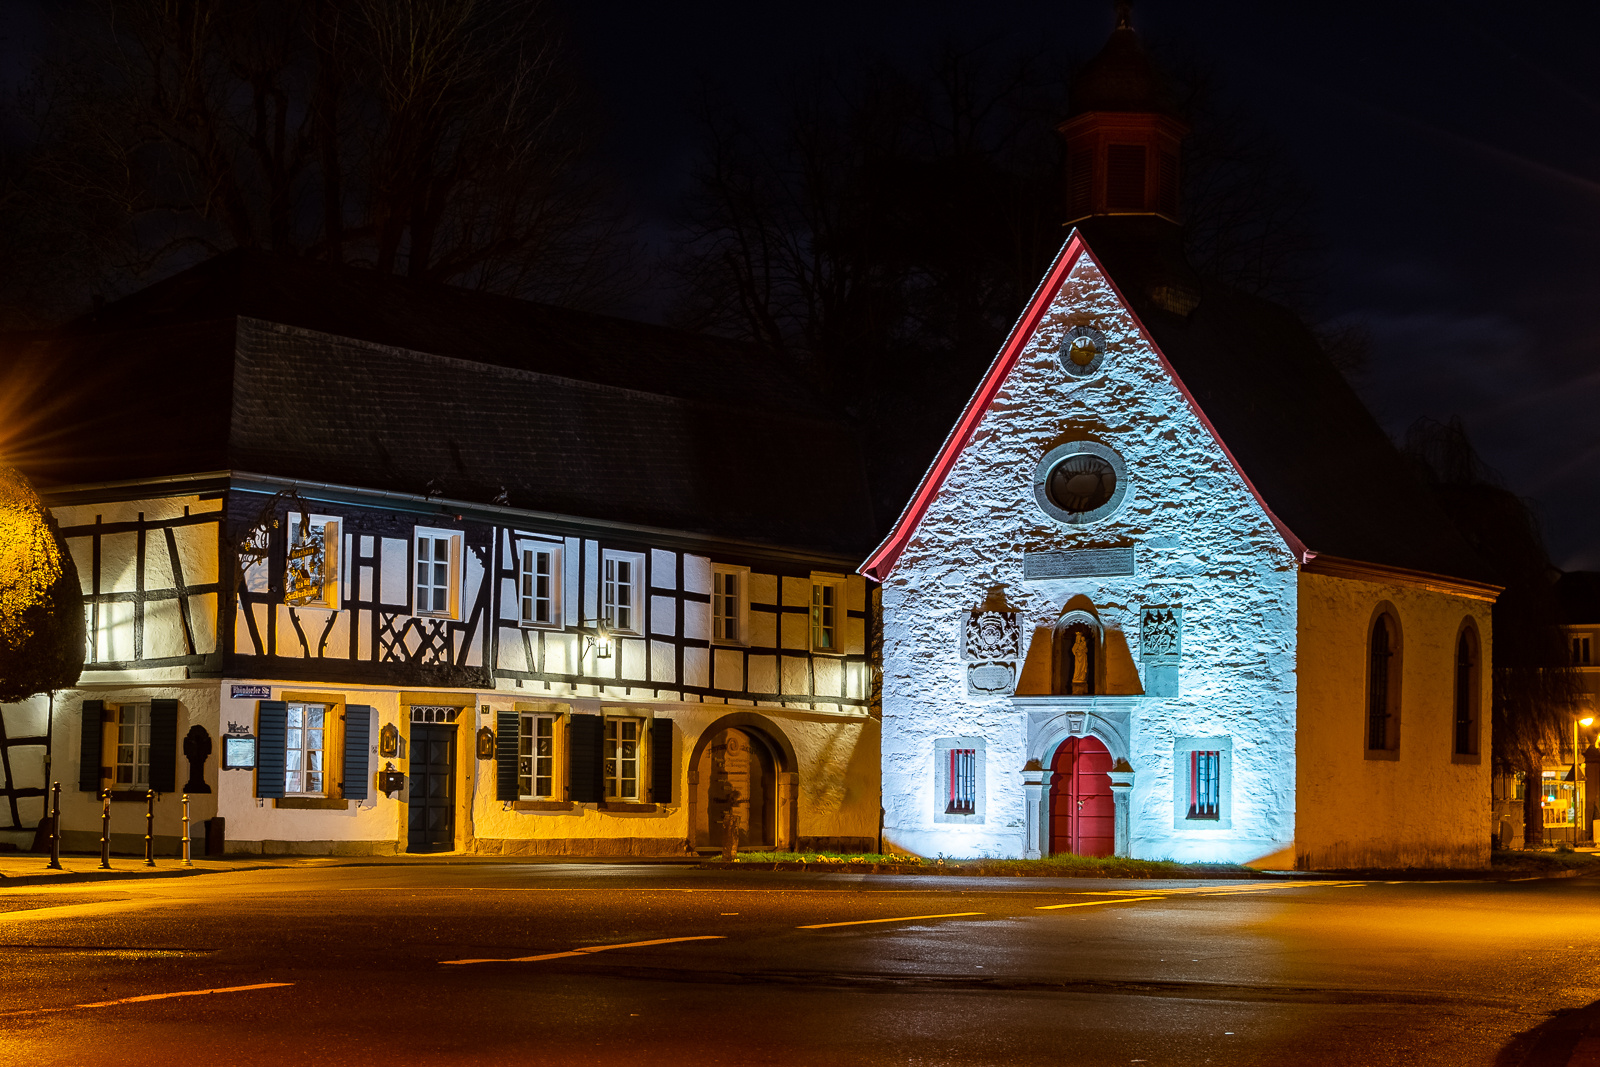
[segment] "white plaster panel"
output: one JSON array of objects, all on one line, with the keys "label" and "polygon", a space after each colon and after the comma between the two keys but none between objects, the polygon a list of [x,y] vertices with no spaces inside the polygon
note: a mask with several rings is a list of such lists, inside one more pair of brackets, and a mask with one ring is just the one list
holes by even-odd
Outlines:
[{"label": "white plaster panel", "polygon": [[752,572],[749,577],[749,598],[752,604],[776,605],[778,601],[778,584],[776,575]]},{"label": "white plaster panel", "polygon": [[788,606],[810,608],[812,593],[812,584],[810,579],[785,576],[782,579],[782,587],[783,605]]},{"label": "white plaster panel", "polygon": [[826,656],[815,656],[812,661],[815,690],[816,695],[833,696],[843,696],[843,663],[838,659]]},{"label": "white plaster panel", "polygon": [[659,635],[674,636],[676,629],[676,598],[664,596],[651,596],[650,601],[650,633]]},{"label": "white plaster panel", "polygon": [[135,590],[137,570],[137,537],[135,533],[105,534],[101,536],[99,588],[101,592],[130,592]]},{"label": "white plaster panel", "polygon": [[801,695],[810,694],[810,658],[803,656],[782,656],[781,661],[781,693]]},{"label": "white plaster panel", "polygon": [[800,613],[788,612],[780,616],[781,640],[781,647],[786,649],[809,650],[809,616]]},{"label": "white plaster panel", "polygon": [[743,672],[743,655],[740,651],[725,649],[715,649],[714,654],[714,687],[725,691],[740,692],[745,691]]},{"label": "white plaster panel", "polygon": [[693,687],[709,687],[709,650],[705,648],[684,648],[684,684]]},{"label": "white plaster panel", "polygon": [[564,625],[569,626],[581,625],[581,597],[572,594],[579,588],[579,574],[581,541],[577,538],[567,538],[562,556],[564,578],[562,602]]},{"label": "white plaster panel", "polygon": [[171,552],[166,542],[165,532],[161,530],[153,530],[146,533],[144,587],[147,592],[175,588],[176,584],[171,560]]},{"label": "white plaster panel", "polygon": [[748,657],[748,678],[747,685],[748,691],[755,693],[777,693],[777,657],[770,655],[757,655],[753,654]]},{"label": "white plaster panel", "polygon": [[750,644],[754,647],[770,648],[777,647],[777,616],[774,612],[751,610],[749,614],[750,630]]},{"label": "white plaster panel", "polygon": [[652,641],[650,645],[651,663],[650,679],[654,681],[675,682],[675,647],[671,642]]},{"label": "white plaster panel", "polygon": [[600,574],[600,547],[598,541],[586,540],[584,544],[584,577],[582,597],[582,614],[585,619],[599,619],[602,615],[599,590]]},{"label": "white plaster panel", "polygon": [[651,583],[654,588],[673,590],[677,588],[677,553],[658,549],[651,549]]},{"label": "white plaster panel", "polygon": [[190,622],[196,653],[206,654],[216,651],[218,627],[219,595],[215,593],[207,593],[190,597]]},{"label": "white plaster panel", "polygon": [[409,605],[411,579],[408,553],[409,543],[406,539],[382,538],[379,560],[380,602],[389,605]]},{"label": "white plaster panel", "polygon": [[683,557],[683,587],[686,592],[710,595],[712,568],[708,557],[686,554]]},{"label": "white plaster panel", "polygon": [[188,650],[180,608],[180,601],[176,598],[146,601],[144,608],[144,624],[143,657],[148,659],[188,655]]},{"label": "white plaster panel", "polygon": [[100,626],[97,634],[96,659],[101,662],[128,661],[135,658],[134,631],[134,604],[130,602],[112,602],[99,605]]},{"label": "white plaster panel", "polygon": [[709,640],[711,632],[710,604],[692,601],[684,601],[684,637],[692,639]]}]

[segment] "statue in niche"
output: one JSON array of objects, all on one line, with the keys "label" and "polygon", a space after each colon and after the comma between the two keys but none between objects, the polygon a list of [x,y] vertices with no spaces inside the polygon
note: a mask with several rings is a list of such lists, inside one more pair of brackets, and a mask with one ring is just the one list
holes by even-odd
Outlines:
[{"label": "statue in niche", "polygon": [[1072,650],[1072,658],[1073,662],[1071,683],[1073,695],[1084,695],[1088,693],[1088,655],[1087,644],[1082,630],[1078,630],[1075,634]]},{"label": "statue in niche", "polygon": [[207,731],[201,725],[193,725],[185,736],[182,746],[183,752],[189,763],[189,777],[182,791],[186,793],[197,794],[210,793],[212,789],[206,784],[204,770],[206,762],[212,752],[212,741]]}]

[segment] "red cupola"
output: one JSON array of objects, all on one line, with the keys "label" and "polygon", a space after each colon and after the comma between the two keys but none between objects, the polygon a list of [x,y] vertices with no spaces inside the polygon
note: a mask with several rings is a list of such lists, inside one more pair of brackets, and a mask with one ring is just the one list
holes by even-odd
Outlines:
[{"label": "red cupola", "polygon": [[1143,215],[1180,222],[1180,146],[1189,126],[1182,119],[1175,90],[1147,52],[1131,26],[1130,3],[1117,3],[1117,24],[1105,46],[1071,82],[1068,117],[1058,126],[1067,143],[1066,191],[1067,221],[1071,223],[1095,216]]}]

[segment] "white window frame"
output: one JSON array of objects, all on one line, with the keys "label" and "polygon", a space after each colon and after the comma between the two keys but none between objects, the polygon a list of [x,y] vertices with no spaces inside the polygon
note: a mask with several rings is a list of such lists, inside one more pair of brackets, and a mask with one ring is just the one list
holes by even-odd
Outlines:
[{"label": "white window frame", "polygon": [[1594,665],[1591,654],[1592,648],[1591,634],[1573,634],[1570,639],[1572,654],[1572,665],[1576,667],[1585,667]]},{"label": "white window frame", "polygon": [[[412,566],[410,576],[414,615],[437,618],[460,619],[463,551],[463,535],[461,531],[416,527],[412,536]],[[423,587],[417,569],[422,563],[421,544],[425,538],[430,544],[429,566],[438,563],[431,543],[441,540],[447,542],[447,578],[446,607],[442,610],[432,608],[431,604],[425,608],[423,602]],[[438,587],[430,581],[425,588],[430,592]]]},{"label": "white window frame", "polygon": [[[812,589],[808,625],[809,646],[812,654],[843,655],[847,631],[846,582],[844,576],[814,573],[811,578]],[[822,638],[827,628],[831,628],[831,643],[824,642]]]},{"label": "white window frame", "polygon": [[[607,628],[614,633],[643,634],[644,606],[644,555],[640,553],[604,550],[601,557],[601,616]],[[628,581],[622,581],[620,564],[628,566]],[[618,593],[627,589],[627,605],[622,604]]]},{"label": "white window frame", "polygon": [[[564,767],[564,715],[552,712],[518,711],[518,794],[520,800],[560,800],[565,796]],[[537,760],[549,759],[549,784],[547,792],[539,792]],[[550,744],[548,757],[541,757],[537,751],[540,725],[548,726]],[[528,770],[524,774],[525,759]]]},{"label": "white window frame", "polygon": [[[337,705],[313,701],[288,701],[285,725],[285,769],[284,796],[323,797],[329,796],[334,770],[331,764],[330,738]],[[321,708],[320,744],[313,748],[307,742],[308,728],[304,725],[297,728],[294,724],[296,708],[300,711],[303,725],[307,710]],[[308,788],[305,775],[312,770],[306,765],[312,752],[320,753],[321,767],[314,772],[321,775],[321,788]],[[292,737],[298,731],[301,736],[299,745],[291,744]],[[298,762],[301,766],[291,767],[291,762]],[[300,758],[291,761],[292,753]]]},{"label": "white window frame", "polygon": [[[648,771],[647,739],[650,731],[647,727],[648,718],[633,716],[608,716],[604,718],[602,762],[603,794],[607,800],[634,803],[644,802]],[[632,779],[633,791],[630,796],[622,791],[622,783],[629,780],[622,775],[625,759],[623,746],[630,740],[634,743],[632,762],[633,775]],[[634,733],[633,739],[622,736],[630,725]]]},{"label": "white window frame", "polygon": [[[518,626],[539,629],[561,629],[564,625],[564,591],[563,542],[525,538],[514,540],[516,580],[516,617]],[[548,597],[542,598],[537,597],[537,560],[540,555],[548,556]],[[536,608],[540,598],[549,602],[548,619],[542,620],[530,616],[529,608]],[[530,573],[528,566],[530,555],[535,566]]]},{"label": "white window frame", "polygon": [[335,610],[340,608],[342,520],[338,517],[314,514],[308,516],[310,528],[322,527],[324,545],[323,566],[319,591],[313,595],[294,600],[289,599],[287,568],[287,554],[301,541],[299,512],[291,512],[288,516],[286,546],[285,602],[296,608],[308,607]]},{"label": "white window frame", "polygon": [[[1172,785],[1174,824],[1175,829],[1203,832],[1232,829],[1233,769],[1232,736],[1213,736],[1209,737],[1179,737],[1174,740]],[[1197,752],[1216,752],[1218,756],[1218,804],[1216,817],[1188,817],[1191,799],[1189,770],[1191,754]]]},{"label": "white window frame", "polygon": [[[982,737],[967,736],[938,738],[934,742],[934,822],[944,824],[981,824],[985,822],[986,800],[986,740]],[[973,772],[974,806],[971,813],[949,812],[951,751],[973,751]]]},{"label": "white window frame", "polygon": [[[111,790],[144,792],[150,789],[149,769],[151,704],[147,702],[117,704],[114,709],[114,721],[108,725],[113,744],[111,765],[112,775]],[[129,781],[124,782],[121,775],[124,767],[128,768]],[[131,731],[130,740],[124,743],[124,731]],[[138,777],[143,770],[143,781]],[[123,759],[125,752],[129,758]]]},{"label": "white window frame", "polygon": [[[714,564],[712,570],[711,614],[712,618],[712,644],[746,646],[749,642],[749,587],[750,567]],[[725,588],[728,581],[734,583],[731,599]],[[730,620],[732,633],[727,632]]]}]

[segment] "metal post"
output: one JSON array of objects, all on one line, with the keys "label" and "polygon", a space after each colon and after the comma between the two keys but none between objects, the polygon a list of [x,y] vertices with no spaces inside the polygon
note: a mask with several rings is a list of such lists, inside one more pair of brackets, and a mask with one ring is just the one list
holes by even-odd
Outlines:
[{"label": "metal post", "polygon": [[109,832],[110,810],[110,791],[102,791],[102,819],[101,856],[100,869],[111,869],[110,860],[110,845]]},{"label": "metal post", "polygon": [[153,840],[154,800],[155,795],[153,790],[148,790],[147,795],[147,814],[146,818],[147,824],[145,839],[145,856],[146,866],[155,867]]},{"label": "metal post", "polygon": [[186,792],[181,798],[182,806],[182,840],[181,855],[184,866],[192,867],[189,809],[189,798]]},{"label": "metal post", "polygon": [[51,845],[50,860],[47,869],[63,870],[60,860],[60,797],[61,787],[59,782],[54,782],[53,787],[53,813],[51,827]]}]

